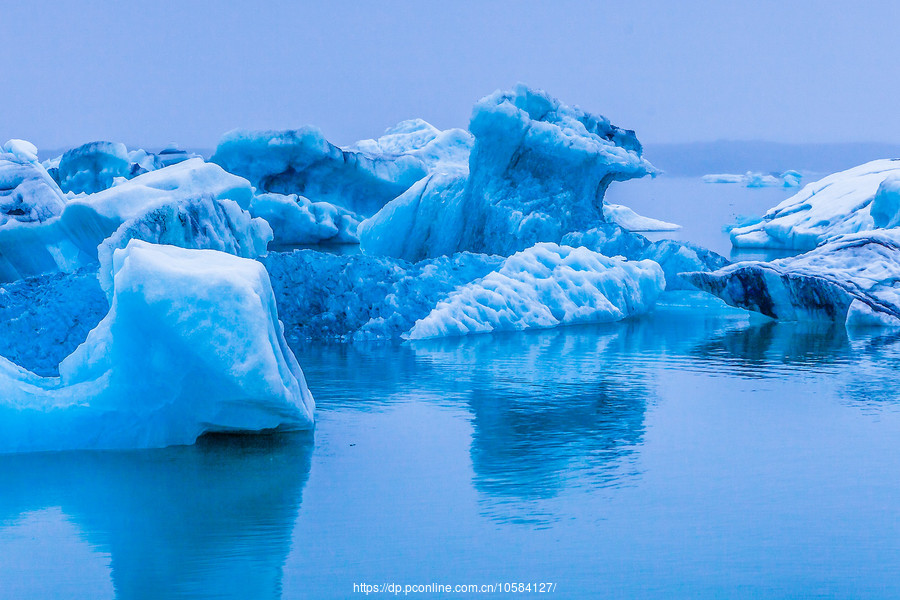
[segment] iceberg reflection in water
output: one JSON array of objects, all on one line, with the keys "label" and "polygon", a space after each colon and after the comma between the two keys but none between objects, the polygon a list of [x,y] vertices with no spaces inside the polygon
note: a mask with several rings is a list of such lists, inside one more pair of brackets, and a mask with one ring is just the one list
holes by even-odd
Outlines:
[{"label": "iceberg reflection in water", "polygon": [[[291,535],[301,501],[301,492],[309,474],[312,434],[283,434],[267,436],[204,436],[193,446],[130,452],[67,452],[1,456],[0,530],[15,523],[25,513],[58,506],[96,551],[108,554],[112,582],[117,598],[281,598],[282,569],[290,549]],[[0,586],[0,597],[33,597],[35,581],[9,575]],[[68,593],[75,593],[80,587],[75,584]],[[28,565],[22,565],[20,573],[27,573]],[[57,557],[64,564],[69,557]],[[62,579],[72,581],[72,573]]]},{"label": "iceberg reflection in water", "polygon": [[[0,458],[0,555],[0,598],[18,559],[10,532],[48,537],[27,518],[31,511],[57,506],[93,548],[95,560],[108,561],[118,597],[282,597],[347,598],[360,581],[482,583],[536,579],[558,582],[559,598],[612,597],[897,597],[900,593],[894,572],[900,569],[900,527],[894,507],[900,506],[900,459],[895,448],[900,429],[900,395],[895,384],[900,355],[900,336],[886,331],[848,336],[843,327],[775,322],[732,308],[697,292],[666,293],[652,315],[617,323],[405,343],[298,344],[294,349],[319,407],[314,451],[310,438],[281,437],[205,439],[200,446],[147,452],[43,454]],[[72,581],[87,576],[62,532],[58,560]],[[21,596],[39,596],[20,575]]]}]

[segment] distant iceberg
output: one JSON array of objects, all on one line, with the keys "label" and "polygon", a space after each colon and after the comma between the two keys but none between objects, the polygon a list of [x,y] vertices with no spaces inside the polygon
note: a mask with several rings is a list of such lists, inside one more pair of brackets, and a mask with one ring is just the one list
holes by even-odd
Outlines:
[{"label": "distant iceberg", "polygon": [[567,324],[617,321],[649,310],[665,287],[665,278],[659,265],[651,261],[633,262],[609,258],[583,247],[573,248],[552,243],[539,243],[506,259],[498,270],[454,291],[425,317],[417,321],[405,338],[420,339],[463,335],[496,331],[554,327]]},{"label": "distant iceberg", "polygon": [[202,433],[211,432],[311,429],[313,422],[314,403],[296,359],[285,342],[268,276],[260,263],[209,250],[190,250],[135,241],[114,253],[114,292],[109,313],[87,336],[87,340],[59,365],[60,378],[38,376],[0,358],[0,453],[72,449],[141,448],[193,443]]},{"label": "distant iceberg", "polygon": [[897,206],[894,202],[893,182],[900,173],[900,159],[880,159],[826,177],[803,187],[798,193],[766,212],[759,222],[735,228],[730,232],[732,244],[738,248],[763,248],[801,250],[810,250],[833,236],[870,230],[898,222]]},{"label": "distant iceberg", "polygon": [[790,170],[784,172],[779,175],[747,171],[745,174],[712,174],[704,175],[702,179],[706,183],[722,183],[739,184],[749,188],[776,187],[794,188],[800,186],[802,178],[802,174],[797,171]]},{"label": "distant iceberg", "polygon": [[[520,85],[508,92],[496,92],[476,103],[469,128],[475,139],[467,173],[431,172],[360,225],[359,236],[364,252],[414,261],[464,251],[508,255],[543,241],[558,242],[564,234],[622,218],[624,227],[640,219],[633,212],[611,209],[604,213],[603,197],[609,184],[655,173],[655,169],[642,157],[642,148],[633,131],[621,129],[603,118],[567,106],[543,92]],[[638,227],[651,223],[644,219]]]},{"label": "distant iceberg", "polygon": [[900,280],[900,230],[891,229],[850,234],[839,236],[803,255],[766,262],[740,262],[712,272],[683,273],[682,276],[698,287],[720,297],[731,305],[762,313],[776,319],[801,321],[810,320],[837,321],[852,326],[881,325],[900,326],[900,290],[895,283]]}]

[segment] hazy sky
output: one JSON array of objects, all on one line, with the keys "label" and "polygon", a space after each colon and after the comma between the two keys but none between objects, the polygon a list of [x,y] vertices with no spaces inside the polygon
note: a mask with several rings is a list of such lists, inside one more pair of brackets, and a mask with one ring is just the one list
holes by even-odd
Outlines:
[{"label": "hazy sky", "polygon": [[749,139],[795,142],[840,141],[900,141],[898,54],[900,4],[893,0],[878,2],[715,1],[445,2],[381,0],[377,2],[106,2],[29,2],[0,2],[0,138],[24,137],[47,149],[99,139],[151,146],[174,140],[186,146],[213,147],[222,133],[235,127],[288,128],[315,123],[337,144],[377,135],[398,120],[419,116],[440,127],[466,126],[473,102],[492,91],[522,81],[636,131],[643,142]]}]

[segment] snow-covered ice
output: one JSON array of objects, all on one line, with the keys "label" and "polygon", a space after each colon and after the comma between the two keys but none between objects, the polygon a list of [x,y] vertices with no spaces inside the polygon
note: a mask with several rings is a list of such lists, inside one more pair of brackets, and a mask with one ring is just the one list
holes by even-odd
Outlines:
[{"label": "snow-covered ice", "polygon": [[566,324],[615,321],[649,311],[665,287],[665,278],[659,265],[651,261],[634,262],[610,258],[582,247],[573,248],[552,243],[539,243],[506,259],[499,269],[453,292],[425,317],[417,321],[405,338],[414,339],[454,336],[495,331],[553,327]]},{"label": "snow-covered ice", "polygon": [[59,214],[65,205],[65,197],[56,183],[37,159],[37,149],[29,142],[13,139],[5,143],[0,150],[0,229],[10,222],[41,222]]},{"label": "snow-covered ice", "polygon": [[[469,173],[435,173],[420,181],[359,226],[361,246],[368,253],[414,260],[466,251],[508,255],[543,241],[558,242],[565,233],[585,229],[608,219],[603,210],[603,198],[609,183],[644,176],[656,170],[641,156],[642,148],[633,131],[617,128],[606,119],[567,106],[543,92],[520,85],[508,92],[496,92],[475,104],[469,128],[476,139],[469,159]],[[626,216],[633,221],[638,216],[631,214]]]},{"label": "snow-covered ice", "polygon": [[140,448],[192,443],[205,432],[309,429],[313,426],[314,403],[298,363],[284,339],[269,278],[261,263],[210,250],[191,250],[136,241],[114,253],[115,289],[109,313],[88,335],[86,341],[59,365],[60,378],[40,377],[2,358],[0,364],[0,453],[85,448]]},{"label": "snow-covered ice", "polygon": [[900,326],[900,290],[895,283],[900,280],[900,230],[891,229],[848,234],[836,237],[806,254],[767,262],[740,262],[713,272],[684,273],[684,277],[700,288],[718,296],[730,304],[761,313],[773,318],[787,320],[831,320],[845,323],[849,326],[876,325]]},{"label": "snow-covered ice", "polygon": [[803,187],[798,193],[766,212],[761,221],[745,226],[734,228],[731,232],[731,239],[734,246],[740,248],[764,248],[802,250],[812,249],[829,238],[838,235],[870,230],[876,227],[882,227],[896,217],[896,212],[890,213],[891,202],[883,202],[878,211],[880,226],[873,218],[873,202],[883,182],[890,177],[900,174],[900,160],[880,159],[826,177]]}]

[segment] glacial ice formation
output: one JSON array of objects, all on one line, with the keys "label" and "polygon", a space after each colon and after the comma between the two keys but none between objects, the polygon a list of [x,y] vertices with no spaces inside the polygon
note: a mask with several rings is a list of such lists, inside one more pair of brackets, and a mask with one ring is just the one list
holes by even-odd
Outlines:
[{"label": "glacial ice formation", "polygon": [[404,121],[377,140],[364,140],[344,150],[328,142],[321,131],[314,127],[283,131],[256,131],[234,130],[224,135],[211,159],[228,171],[246,178],[260,191],[304,196],[315,202],[327,202],[364,215],[374,214],[389,201],[402,193],[431,170],[456,172],[464,169],[472,137],[463,130],[439,131],[423,121]]},{"label": "glacial ice formation", "polygon": [[260,259],[269,272],[288,340],[293,345],[310,338],[356,340],[397,338],[412,327],[416,320],[426,315],[438,302],[456,288],[486,275],[502,263],[502,257],[468,253],[426,260],[416,263],[395,259],[362,255],[340,255],[307,250],[297,250],[287,253],[272,252]]},{"label": "glacial ice formation", "polygon": [[572,246],[583,246],[607,256],[622,256],[631,261],[652,260],[660,265],[665,275],[667,291],[696,288],[679,275],[686,271],[709,271],[719,269],[727,265],[730,261],[718,254],[700,246],[686,242],[667,239],[651,242],[645,237],[612,224],[605,224],[583,232],[575,232],[564,235],[561,244]]},{"label": "glacial ice formation", "polygon": [[882,325],[900,326],[900,290],[895,283],[900,280],[900,230],[891,229],[848,234],[836,237],[803,255],[766,262],[740,262],[713,272],[698,272],[681,274],[696,286],[718,296],[731,305],[759,312],[773,318],[785,320],[828,320],[842,322],[849,326]]},{"label": "glacial ice formation", "polygon": [[193,443],[204,432],[311,429],[315,405],[297,361],[284,340],[268,275],[259,262],[209,250],[190,250],[135,241],[114,253],[115,289],[109,313],[88,335],[86,341],[59,365],[60,378],[43,378],[0,358],[0,452],[78,449],[141,448]]},{"label": "glacial ice formation", "polygon": [[144,174],[97,193],[73,198],[67,203],[61,214],[42,223],[11,223],[0,229],[0,281],[13,281],[19,278],[57,271],[70,272],[98,261],[98,245],[111,236],[115,236],[108,245],[117,246],[133,237],[192,247],[218,249],[250,257],[263,253],[271,236],[271,229],[262,219],[252,219],[243,211],[250,206],[252,190],[248,182],[200,159],[191,159],[175,165]]},{"label": "glacial ice formation", "polygon": [[[897,216],[896,212],[890,213],[891,206],[888,190],[876,210],[873,203],[882,183],[900,173],[900,160],[890,159],[879,159],[826,177],[803,187],[798,193],[766,212],[761,221],[746,226],[734,228],[731,232],[732,245],[739,248],[765,248],[799,250],[810,250],[833,236],[870,230],[876,227],[883,227]],[[877,224],[874,218],[874,213],[880,215]]]},{"label": "glacial ice formation", "polygon": [[543,92],[520,85],[509,92],[496,92],[476,103],[469,128],[476,139],[469,160],[469,173],[435,173],[421,180],[360,225],[359,236],[364,252],[412,260],[467,251],[508,255],[543,241],[558,242],[565,233],[591,227],[608,219],[603,210],[603,198],[608,184],[654,173],[653,167],[641,157],[642,148],[633,131],[619,129],[607,120],[564,105]]},{"label": "glacial ice formation", "polygon": [[454,291],[425,317],[417,321],[405,338],[418,339],[454,336],[495,331],[553,327],[566,324],[615,321],[648,311],[665,288],[665,280],[661,267],[652,261],[633,262],[609,258],[583,247],[573,248],[552,243],[539,243],[506,259],[499,269]]},{"label": "glacial ice formation", "polygon": [[312,202],[303,196],[265,193],[254,195],[249,208],[251,216],[263,219],[272,227],[275,245],[303,245],[325,243],[352,244],[358,243],[357,230],[361,217],[353,212],[326,202]]},{"label": "glacial ice formation", "polygon": [[25,223],[42,222],[61,213],[65,203],[65,197],[56,183],[37,159],[37,149],[29,142],[13,139],[5,143],[0,150],[0,229],[10,222],[21,222]]},{"label": "glacial ice formation", "polygon": [[798,171],[788,170],[779,175],[748,171],[744,174],[729,174],[725,173],[704,175],[702,179],[706,183],[726,183],[739,184],[749,188],[776,187],[782,187],[789,188],[800,187],[802,176]]}]

